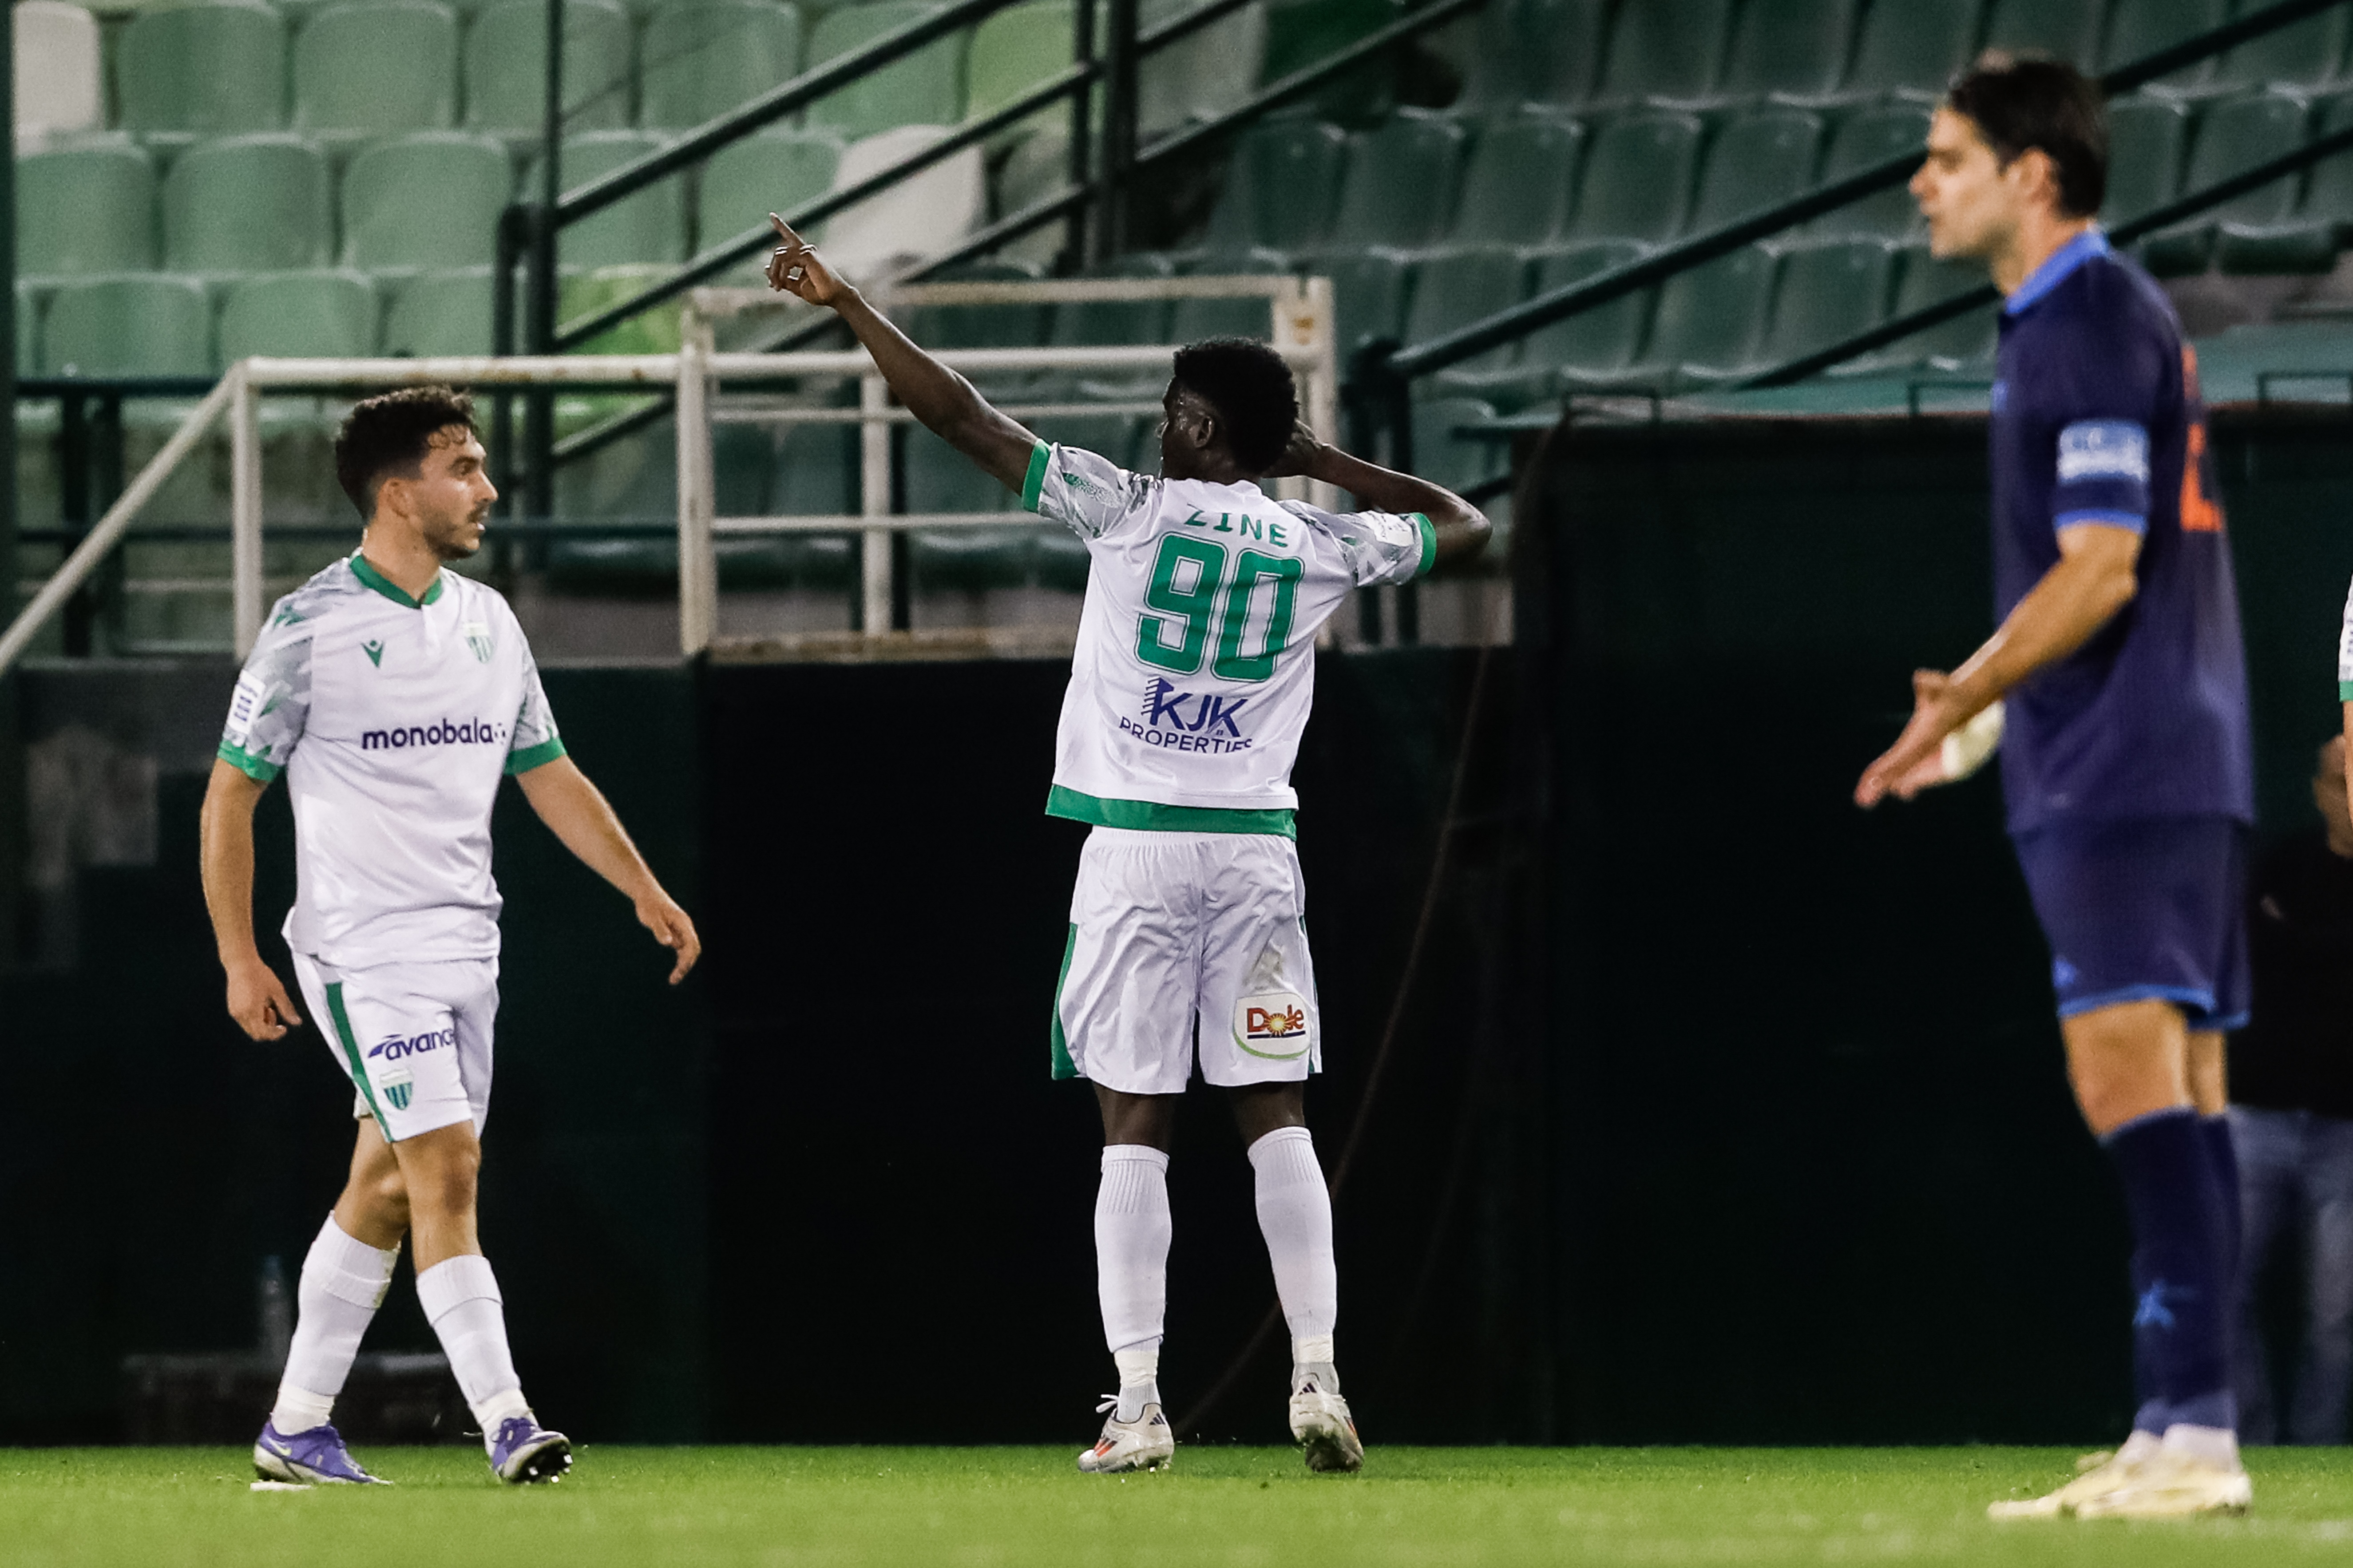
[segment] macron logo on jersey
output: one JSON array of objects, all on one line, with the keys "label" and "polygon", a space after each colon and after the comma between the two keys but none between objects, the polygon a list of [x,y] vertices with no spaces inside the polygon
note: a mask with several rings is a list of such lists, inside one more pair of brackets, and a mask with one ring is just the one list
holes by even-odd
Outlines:
[{"label": "macron logo on jersey", "polygon": [[2057,474],[2060,483],[2090,479],[2123,479],[2146,483],[2149,473],[2147,435],[2141,425],[2129,421],[2082,421],[2068,426],[2060,433]]},{"label": "macron logo on jersey", "polygon": [[439,720],[431,724],[363,731],[361,737],[362,751],[370,751],[457,744],[498,744],[507,741],[508,728],[480,718],[460,721]]}]

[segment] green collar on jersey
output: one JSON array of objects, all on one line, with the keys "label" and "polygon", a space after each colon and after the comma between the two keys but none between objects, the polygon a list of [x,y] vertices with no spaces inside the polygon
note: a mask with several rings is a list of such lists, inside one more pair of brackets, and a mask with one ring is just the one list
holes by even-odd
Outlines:
[{"label": "green collar on jersey", "polygon": [[421,598],[415,598],[387,578],[367,560],[363,552],[355,552],[350,561],[353,571],[364,584],[404,607],[417,608],[433,604],[441,595],[445,587],[444,574],[438,573]]}]

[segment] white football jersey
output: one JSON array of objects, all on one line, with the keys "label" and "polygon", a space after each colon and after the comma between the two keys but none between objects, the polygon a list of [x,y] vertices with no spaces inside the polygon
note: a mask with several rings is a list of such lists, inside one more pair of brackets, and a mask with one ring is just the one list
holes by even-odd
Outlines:
[{"label": "white football jersey", "polygon": [[1356,586],[1409,581],[1433,563],[1435,531],[1421,514],[1331,513],[1299,501],[1273,501],[1254,484],[1172,480],[1130,473],[1092,452],[1039,443],[1022,492],[1026,508],[1068,525],[1087,542],[1092,563],[1071,677],[1060,715],[1050,814],[1120,828],[1292,834],[1296,795],[1288,782],[1312,705],[1315,632]]},{"label": "white football jersey", "polygon": [[297,832],[298,897],[283,928],[290,947],[337,968],[495,957],[501,900],[491,874],[491,812],[500,780],[565,755],[533,658],[512,610],[494,589],[447,571],[416,601],[356,554],[328,567],[277,604],[237,681],[218,756],[264,784],[286,773]]}]

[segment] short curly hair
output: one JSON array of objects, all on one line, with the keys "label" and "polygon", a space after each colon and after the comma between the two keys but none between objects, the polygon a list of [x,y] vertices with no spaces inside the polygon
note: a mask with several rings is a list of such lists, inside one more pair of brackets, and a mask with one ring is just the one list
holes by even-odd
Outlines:
[{"label": "short curly hair", "polygon": [[1240,337],[1203,340],[1180,349],[1175,358],[1175,383],[1207,400],[1224,424],[1228,446],[1240,464],[1255,474],[1272,468],[1287,447],[1298,418],[1298,395],[1289,365],[1274,349],[1263,342]]},{"label": "short curly hair", "polygon": [[338,481],[364,522],[373,520],[381,482],[391,477],[417,478],[438,432],[455,426],[477,435],[473,400],[469,395],[443,384],[401,388],[358,403],[342,424],[333,445]]}]

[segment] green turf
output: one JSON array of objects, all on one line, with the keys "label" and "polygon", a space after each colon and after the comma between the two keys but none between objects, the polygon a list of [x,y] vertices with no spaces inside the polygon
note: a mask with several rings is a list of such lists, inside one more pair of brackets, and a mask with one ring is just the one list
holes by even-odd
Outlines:
[{"label": "green turf", "polygon": [[2155,1565],[2344,1562],[2353,1558],[2353,1468],[2343,1450],[2261,1451],[2253,1458],[2257,1508],[2248,1519],[2179,1524],[1988,1523],[1987,1500],[2045,1489],[2070,1473],[2068,1452],[2004,1448],[1837,1450],[1376,1448],[1361,1478],[1310,1478],[1289,1449],[1187,1447],[1172,1473],[1119,1480],[1074,1475],[1069,1448],[589,1448],[563,1485],[513,1491],[491,1485],[478,1456],[461,1449],[375,1450],[365,1455],[397,1488],[252,1494],[242,1450],[0,1450],[0,1563],[385,1565],[388,1568],[457,1568],[462,1564],[923,1564],[1158,1568],[1161,1564],[1292,1564],[2016,1563]]}]

